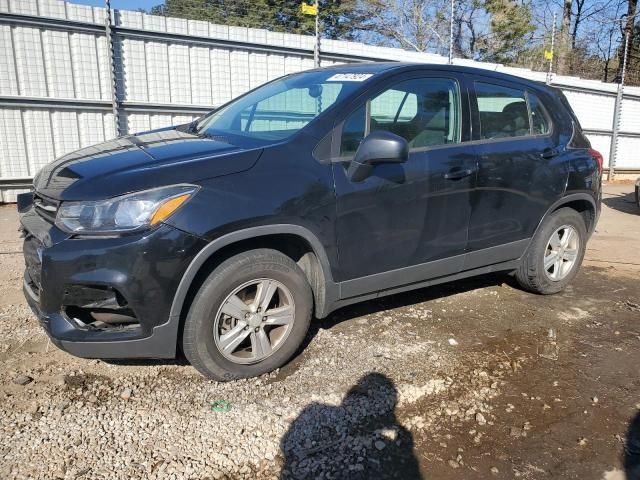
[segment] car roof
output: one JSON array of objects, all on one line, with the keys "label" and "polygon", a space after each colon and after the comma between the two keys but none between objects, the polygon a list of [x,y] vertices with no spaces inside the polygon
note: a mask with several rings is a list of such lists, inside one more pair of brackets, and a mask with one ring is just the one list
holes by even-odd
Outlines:
[{"label": "car roof", "polygon": [[479,75],[500,80],[522,83],[537,87],[544,87],[543,83],[536,81],[491,70],[471,67],[445,64],[415,63],[411,62],[368,62],[364,63],[359,63],[343,64],[326,67],[317,70],[329,71],[367,73],[379,74],[384,72],[389,73],[393,71],[396,73],[407,70],[439,71],[463,73],[474,75]]}]

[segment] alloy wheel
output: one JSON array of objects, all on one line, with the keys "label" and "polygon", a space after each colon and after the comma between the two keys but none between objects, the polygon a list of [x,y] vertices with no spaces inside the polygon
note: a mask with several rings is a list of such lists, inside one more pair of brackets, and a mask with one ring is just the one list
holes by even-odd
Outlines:
[{"label": "alloy wheel", "polygon": [[292,328],[295,314],[295,306],[292,294],[286,286],[274,279],[262,278],[244,283],[232,291],[225,299],[216,315],[213,331],[216,346],[225,358],[237,364],[251,364],[259,362],[269,357],[283,345]]},{"label": "alloy wheel", "polygon": [[547,245],[544,258],[544,267],[545,273],[550,280],[555,281],[561,281],[571,272],[577,260],[580,246],[580,238],[578,232],[573,226],[567,225],[563,225],[552,234]]}]

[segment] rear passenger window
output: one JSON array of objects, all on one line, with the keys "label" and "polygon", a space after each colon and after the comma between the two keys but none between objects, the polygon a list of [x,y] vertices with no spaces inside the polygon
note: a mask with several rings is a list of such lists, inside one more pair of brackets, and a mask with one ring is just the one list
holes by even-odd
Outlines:
[{"label": "rear passenger window", "polygon": [[476,82],[475,86],[480,122],[480,139],[493,139],[526,136],[531,132],[526,98],[524,90],[515,89],[486,83]]},{"label": "rear passenger window", "polygon": [[528,95],[529,105],[531,113],[531,119],[532,135],[542,135],[550,133],[550,119],[544,107],[536,95],[529,92]]}]

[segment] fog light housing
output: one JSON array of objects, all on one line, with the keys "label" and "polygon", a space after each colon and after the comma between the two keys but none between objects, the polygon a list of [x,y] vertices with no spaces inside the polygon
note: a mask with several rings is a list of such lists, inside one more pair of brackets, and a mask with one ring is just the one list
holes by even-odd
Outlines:
[{"label": "fog light housing", "polygon": [[64,314],[80,328],[92,330],[116,330],[141,328],[134,311],[129,307],[125,298],[116,290],[110,287],[98,286],[68,285],[64,292],[63,302]]}]

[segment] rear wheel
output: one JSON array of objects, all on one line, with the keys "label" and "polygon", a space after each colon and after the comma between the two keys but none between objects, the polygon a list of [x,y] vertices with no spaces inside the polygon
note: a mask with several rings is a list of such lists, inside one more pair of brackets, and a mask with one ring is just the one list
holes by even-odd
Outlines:
[{"label": "rear wheel", "polygon": [[585,251],[587,236],[586,228],[582,217],[575,210],[568,208],[562,208],[548,216],[535,234],[519,268],[516,272],[516,278],[522,287],[533,292],[543,294],[552,294],[562,291],[576,275],[582,262]]},{"label": "rear wheel", "polygon": [[204,282],[193,302],[186,319],[183,334],[183,348],[185,355],[194,367],[209,378],[220,381],[257,376],[282,366],[295,352],[303,341],[310,322],[312,305],[312,293],[304,274],[292,260],[279,252],[266,249],[259,249],[239,254],[227,260],[214,270]]}]

